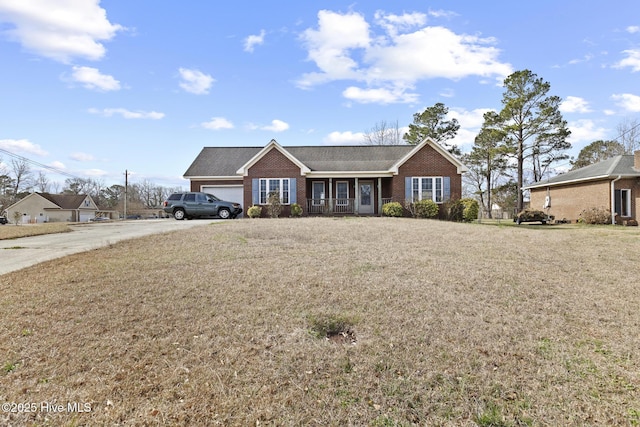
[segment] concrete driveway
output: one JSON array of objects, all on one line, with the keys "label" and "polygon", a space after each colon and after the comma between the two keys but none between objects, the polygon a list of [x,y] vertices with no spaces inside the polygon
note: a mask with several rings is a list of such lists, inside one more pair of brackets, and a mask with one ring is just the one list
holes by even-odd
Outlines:
[{"label": "concrete driveway", "polygon": [[71,226],[73,232],[37,236],[6,240],[0,240],[0,275],[53,259],[76,253],[103,247],[120,241],[148,235],[206,225],[219,220],[212,219],[202,220],[178,221],[170,219],[138,220],[80,224]]}]

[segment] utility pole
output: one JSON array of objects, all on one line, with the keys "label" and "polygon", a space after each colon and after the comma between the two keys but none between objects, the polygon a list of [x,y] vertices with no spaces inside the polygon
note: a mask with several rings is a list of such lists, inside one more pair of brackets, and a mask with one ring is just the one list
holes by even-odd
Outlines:
[{"label": "utility pole", "polygon": [[126,220],[127,218],[127,202],[128,196],[127,198],[128,192],[128,170],[125,170],[125,177],[124,204],[124,215],[123,220]]}]

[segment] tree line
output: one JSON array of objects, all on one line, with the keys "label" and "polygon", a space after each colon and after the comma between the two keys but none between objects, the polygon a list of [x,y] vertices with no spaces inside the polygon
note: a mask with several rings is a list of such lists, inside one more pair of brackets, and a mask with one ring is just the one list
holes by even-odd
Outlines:
[{"label": "tree line", "polygon": [[155,184],[149,180],[131,183],[126,186],[117,184],[108,186],[102,180],[76,177],[66,179],[63,184],[49,180],[46,174],[42,171],[35,172],[24,158],[13,159],[8,163],[4,163],[0,157],[0,212],[29,194],[33,192],[76,195],[83,194],[90,195],[100,209],[123,211],[126,189],[127,211],[133,213],[147,209],[153,209],[160,208],[163,202],[173,192],[182,191],[181,187],[166,187]]},{"label": "tree line", "polygon": [[464,154],[449,142],[456,136],[460,127],[457,119],[447,119],[448,109],[444,104],[438,103],[413,116],[413,123],[409,125],[406,134],[401,132],[397,123],[390,125],[383,121],[364,134],[364,143],[369,144],[416,144],[429,137],[460,158],[469,169],[463,176],[466,195],[477,198],[487,216],[491,217],[491,212],[494,202],[507,210],[521,211],[524,206],[524,195],[522,189],[526,184],[538,182],[555,174],[554,166],[567,161],[573,169],[586,166],[619,154],[631,154],[640,147],[640,124],[633,120],[625,120],[618,126],[619,141],[595,141],[582,149],[576,159],[571,159],[567,152],[572,146],[567,140],[571,133],[560,111],[561,97],[550,95],[551,85],[529,70],[521,70],[513,73],[504,79],[501,111],[490,111],[484,114],[482,127],[476,136],[470,152]]}]

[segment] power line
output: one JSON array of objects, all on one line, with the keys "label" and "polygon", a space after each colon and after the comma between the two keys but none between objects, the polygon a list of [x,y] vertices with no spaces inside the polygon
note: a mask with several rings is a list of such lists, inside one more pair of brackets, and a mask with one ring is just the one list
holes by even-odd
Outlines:
[{"label": "power line", "polygon": [[3,153],[20,160],[30,164],[50,171],[60,175],[66,176],[70,178],[81,180],[85,178],[80,177],[59,169],[38,162],[11,152],[4,149],[0,148],[0,153]]}]

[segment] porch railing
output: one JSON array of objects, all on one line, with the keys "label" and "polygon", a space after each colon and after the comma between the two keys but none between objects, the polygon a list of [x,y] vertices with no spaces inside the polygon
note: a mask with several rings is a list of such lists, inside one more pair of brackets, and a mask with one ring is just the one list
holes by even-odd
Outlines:
[{"label": "porch railing", "polygon": [[355,199],[351,198],[327,198],[323,199],[307,199],[307,214],[351,214],[355,213]]}]

